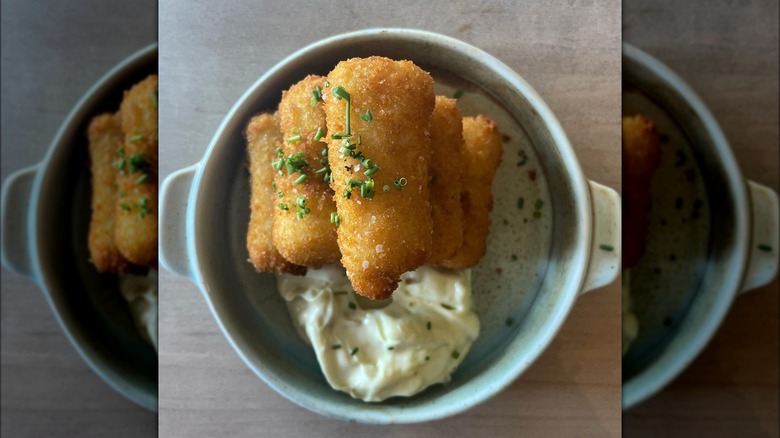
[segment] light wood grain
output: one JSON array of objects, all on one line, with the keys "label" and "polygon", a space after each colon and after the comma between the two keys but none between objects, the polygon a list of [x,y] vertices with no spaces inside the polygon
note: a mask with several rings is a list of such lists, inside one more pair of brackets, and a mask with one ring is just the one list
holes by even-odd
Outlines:
[{"label": "light wood grain", "polygon": [[[239,1],[199,3],[160,2],[160,77],[161,177],[200,159],[221,119],[244,91],[266,70],[292,52],[318,39],[350,30],[381,26],[419,28],[454,36],[489,52],[512,67],[540,93],[564,126],[588,177],[616,188],[619,184],[620,62],[620,2],[615,0],[542,2],[528,1],[456,1],[374,3],[337,1],[314,5],[298,1],[276,2]],[[620,436],[620,295],[617,284],[581,297],[558,336],[541,358],[507,390],[480,406],[457,417],[421,425],[373,427],[327,419],[296,406],[261,382],[244,364],[224,339],[197,288],[187,281],[161,272],[160,359],[160,434],[164,436],[426,436]]]},{"label": "light wood grain", "polygon": [[[723,0],[703,2],[647,1],[624,1],[624,39],[657,57],[680,75],[699,95],[709,107],[725,132],[744,176],[778,190],[779,127],[778,122],[778,2],[756,1],[735,2]],[[778,387],[778,283],[776,279],[772,284],[738,298],[712,342],[685,372],[660,394],[626,413],[623,421],[625,437],[662,436],[778,436],[778,409],[780,405]]]},{"label": "light wood grain", "polygon": [[[74,105],[93,83],[117,63],[137,50],[153,42],[156,36],[156,3],[152,1],[134,2],[91,0],[73,3],[14,1],[2,1],[2,163],[0,172],[4,181],[11,172],[41,161],[61,123]],[[157,415],[137,406],[114,391],[89,369],[68,341],[56,321],[43,295],[33,282],[3,270],[1,283],[2,391],[2,436],[17,437],[65,436],[98,437],[113,436],[122,437],[155,436],[157,429]]]}]

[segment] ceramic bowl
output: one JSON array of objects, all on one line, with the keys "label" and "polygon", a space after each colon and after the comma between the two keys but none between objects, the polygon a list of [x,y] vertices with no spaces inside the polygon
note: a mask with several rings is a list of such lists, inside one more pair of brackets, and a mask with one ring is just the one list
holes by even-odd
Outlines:
[{"label": "ceramic bowl", "polygon": [[637,266],[631,269],[630,282],[633,309],[639,321],[639,335],[627,352],[623,361],[623,408],[630,408],[658,391],[675,377],[698,355],[715,333],[733,301],[740,293],[769,283],[776,274],[778,266],[778,196],[773,190],[743,178],[727,140],[707,107],[684,81],[656,59],[627,43],[623,50],[623,115],[643,114],[654,119],[662,140],[662,160],[653,182],[653,204],[645,254]]},{"label": "ceramic bowl", "polygon": [[84,360],[98,375],[118,392],[147,409],[157,410],[157,353],[138,335],[129,308],[120,293],[116,276],[99,274],[88,261],[87,236],[91,212],[91,193],[86,130],[92,117],[103,112],[117,110],[125,90],[148,75],[157,72],[157,46],[152,45],[130,56],[102,77],[80,100],[69,114],[56,135],[45,157],[40,163],[9,176],[2,189],[2,263],[9,270],[31,278],[39,285],[65,334]]},{"label": "ceramic bowl", "polygon": [[[416,423],[457,414],[498,393],[523,372],[550,343],[580,293],[607,284],[617,276],[619,267],[619,199],[615,191],[586,180],[561,126],[537,93],[511,69],[487,53],[453,38],[422,31],[402,29],[370,29],[331,37],[299,50],[270,69],[250,87],[225,116],[200,163],[170,174],[161,187],[161,264],[169,270],[191,279],[202,291],[223,333],[247,365],[266,383],[297,404],[327,416],[368,423]],[[497,120],[505,137],[503,159],[494,184],[495,203],[487,254],[473,271],[474,305],[481,322],[481,335],[448,384],[434,386],[411,398],[393,398],[381,403],[365,403],[330,388],[319,368],[313,351],[298,337],[272,275],[256,273],[247,260],[246,235],[249,212],[249,194],[243,131],[253,114],[276,109],[283,91],[310,73],[326,75],[341,59],[375,55],[411,60],[434,76],[440,95],[463,91],[458,104],[465,116],[481,112]],[[537,204],[541,214],[533,216]],[[607,244],[613,251],[598,248]],[[524,208],[517,206],[523,196]]]}]

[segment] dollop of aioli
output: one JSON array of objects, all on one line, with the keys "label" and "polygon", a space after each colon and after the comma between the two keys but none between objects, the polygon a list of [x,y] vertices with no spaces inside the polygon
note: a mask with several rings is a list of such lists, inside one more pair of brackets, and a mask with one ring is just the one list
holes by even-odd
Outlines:
[{"label": "dollop of aioli", "polygon": [[312,346],[328,383],[335,389],[348,393],[355,398],[370,402],[378,402],[394,396],[413,396],[433,384],[449,382],[452,373],[463,360],[479,333],[479,321],[471,306],[471,270],[455,271],[424,267],[403,275],[399,286],[391,299],[384,302],[372,302],[355,294],[342,266],[328,266],[321,269],[310,269],[304,277],[282,274],[277,276],[278,291],[286,301],[292,318],[301,337]]},{"label": "dollop of aioli", "polygon": [[128,303],[137,329],[144,340],[154,347],[156,352],[158,348],[158,271],[152,268],[146,276],[140,276],[127,274],[119,276],[119,286],[122,294]]}]

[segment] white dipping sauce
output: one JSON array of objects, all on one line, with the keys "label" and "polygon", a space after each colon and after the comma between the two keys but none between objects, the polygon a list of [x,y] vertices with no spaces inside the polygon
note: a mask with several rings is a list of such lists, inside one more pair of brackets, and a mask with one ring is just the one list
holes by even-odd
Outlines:
[{"label": "white dipping sauce", "polygon": [[395,396],[411,396],[434,384],[447,382],[455,368],[461,363],[479,333],[479,321],[471,307],[471,270],[453,271],[426,267],[404,274],[389,304],[374,302],[356,296],[342,266],[329,266],[318,270],[310,269],[306,276],[278,275],[277,282],[280,294],[287,302],[290,313],[299,333],[313,348],[325,377],[332,387],[364,401],[377,402]]},{"label": "white dipping sauce", "polygon": [[120,291],[129,304],[131,312],[137,328],[143,339],[153,346],[156,352],[158,349],[158,272],[152,268],[146,276],[129,275],[119,275],[119,282]]}]

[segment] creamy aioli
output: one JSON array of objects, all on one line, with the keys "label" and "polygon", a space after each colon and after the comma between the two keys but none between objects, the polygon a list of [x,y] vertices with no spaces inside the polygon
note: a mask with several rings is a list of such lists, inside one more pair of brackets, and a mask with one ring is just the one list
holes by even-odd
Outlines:
[{"label": "creamy aioli", "polygon": [[426,267],[405,274],[389,303],[375,302],[356,296],[342,266],[329,266],[318,270],[310,269],[306,276],[278,275],[277,282],[280,293],[287,303],[292,318],[301,337],[313,347],[324,375],[332,387],[364,401],[377,402],[395,396],[411,396],[434,384],[447,382],[455,368],[461,363],[479,333],[479,321],[471,306],[471,270],[452,271]]},{"label": "creamy aioli", "polygon": [[137,328],[143,339],[154,347],[156,352],[158,348],[158,275],[156,269],[151,269],[147,276],[125,275],[119,275],[119,281],[120,291],[126,300],[127,300]]}]

